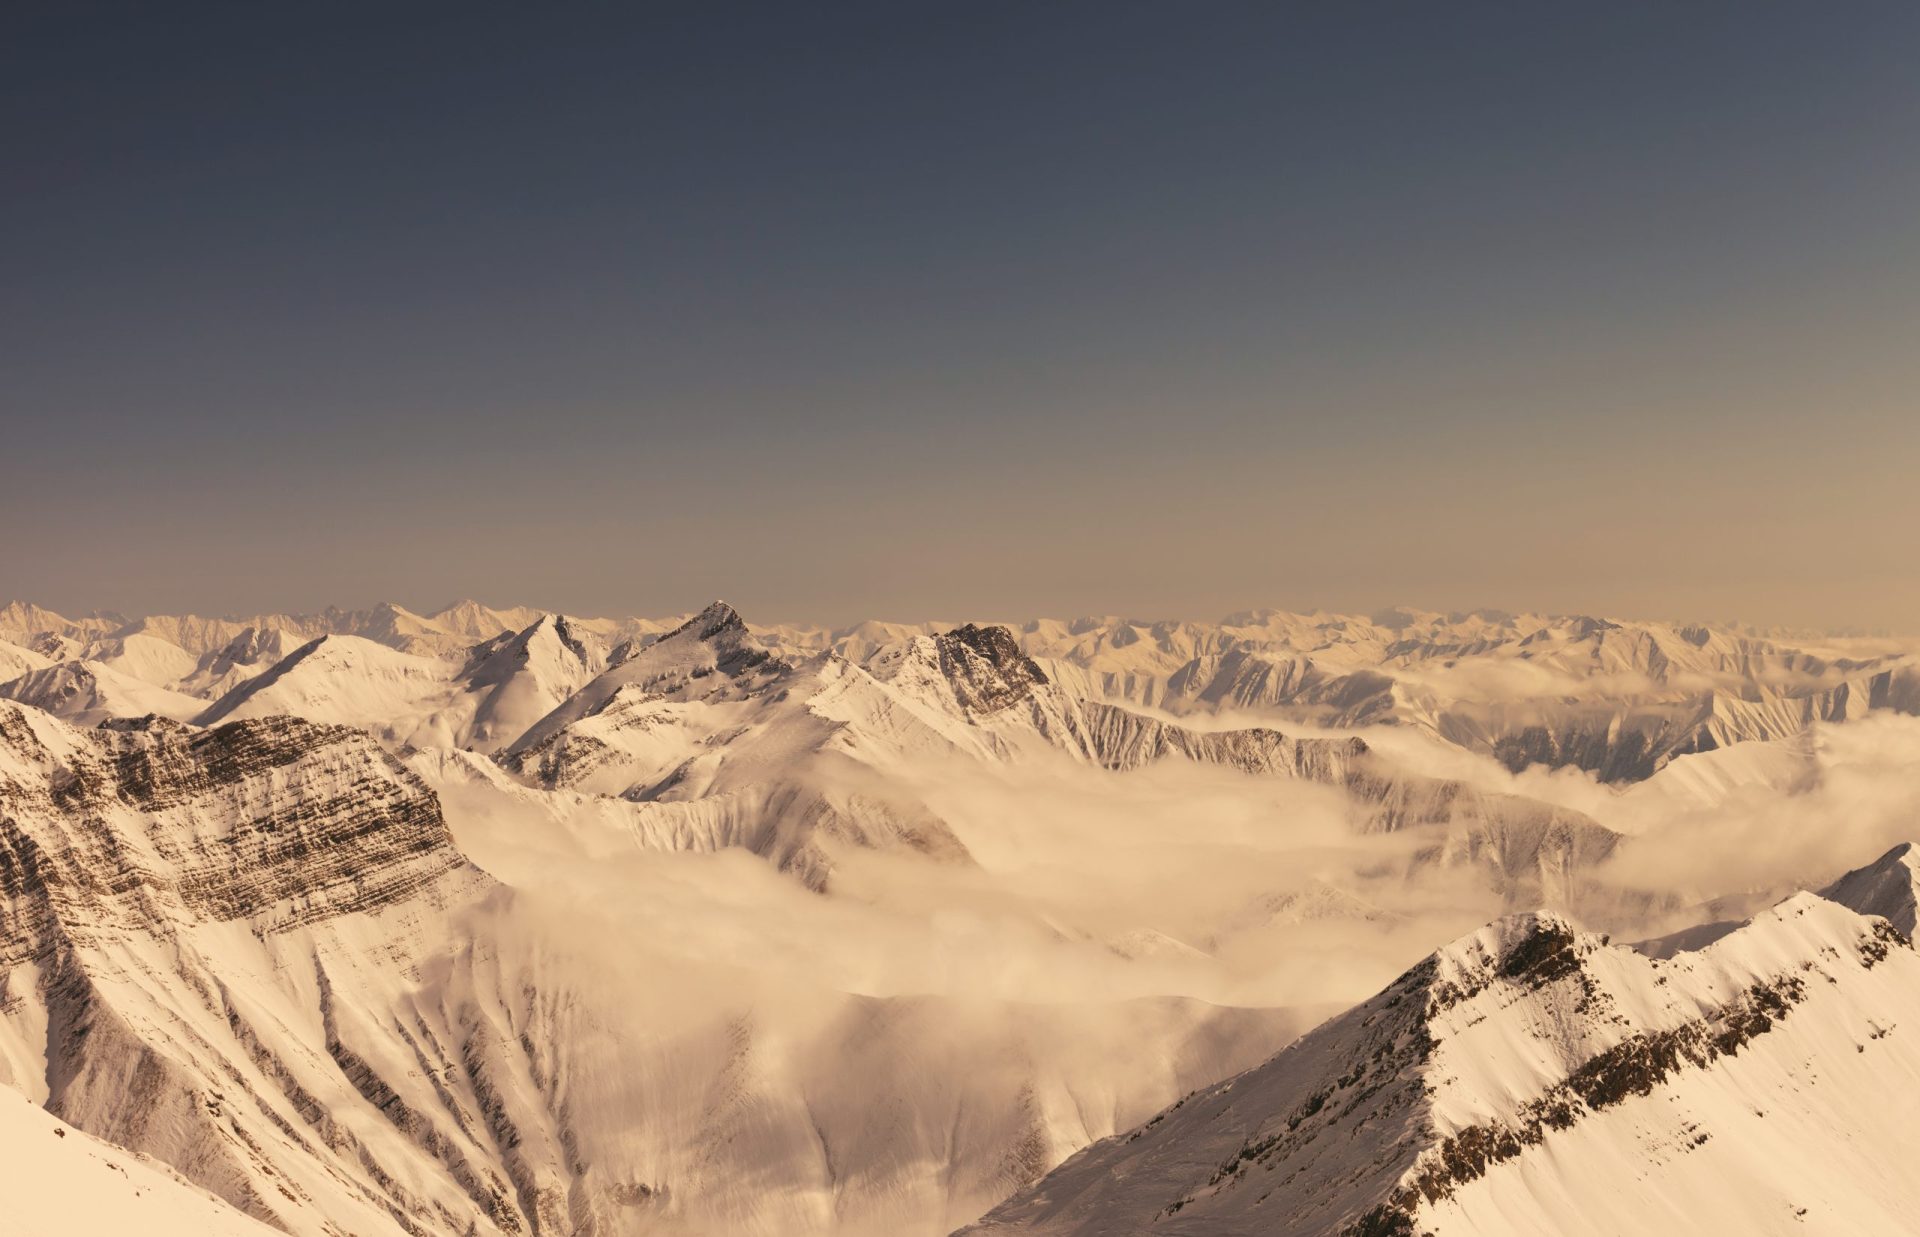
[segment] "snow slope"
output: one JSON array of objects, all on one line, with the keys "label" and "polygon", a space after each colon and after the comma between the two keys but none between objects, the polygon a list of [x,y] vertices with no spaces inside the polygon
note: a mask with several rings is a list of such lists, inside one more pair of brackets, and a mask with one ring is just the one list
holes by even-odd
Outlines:
[{"label": "snow slope", "polygon": [[362,726],[396,740],[411,732],[431,709],[429,703],[446,690],[454,674],[451,667],[439,661],[402,652],[357,636],[327,635],[305,644],[264,672],[249,679],[210,706],[203,705],[193,720],[199,725],[215,725],[223,721],[289,715],[326,723]]},{"label": "snow slope", "polygon": [[24,646],[0,640],[0,683],[36,670],[44,669],[54,664],[53,660],[44,655]]},{"label": "snow slope", "polygon": [[181,681],[194,672],[199,659],[174,643],[145,634],[127,634],[93,640],[86,645],[81,655],[83,659],[109,666],[120,673],[159,687],[176,689]]},{"label": "snow slope", "polygon": [[84,1234],[141,1234],[153,1237],[270,1237],[275,1231],[198,1188],[160,1164],[94,1138],[70,1126],[18,1094],[0,1088],[0,1159],[5,1162],[8,1185],[1,1200],[5,1231],[13,1237],[73,1237]]},{"label": "snow slope", "polygon": [[1822,896],[1847,906],[1861,913],[1885,918],[1904,935],[1914,936],[1917,917],[1916,908],[1920,903],[1920,857],[1911,843],[1901,843],[1871,864],[1847,873],[1820,892]]},{"label": "snow slope", "polygon": [[1811,894],[1799,894],[1703,949],[1662,962],[1582,933],[1555,915],[1531,914],[1500,920],[1441,949],[1371,1000],[1320,1027],[1259,1068],[1194,1094],[1129,1134],[1093,1146],[965,1231],[974,1234],[1347,1234],[1851,1233],[1909,1231],[1920,1224],[1920,1185],[1904,1167],[1911,1146],[1903,1096],[1920,1087],[1920,1046],[1897,1030],[1920,1016],[1920,957],[1891,925]]},{"label": "snow slope", "polygon": [[204,702],[124,673],[104,663],[75,660],[30,672],[0,685],[0,697],[37,707],[80,726],[90,726],[109,719],[155,715],[174,720],[192,719],[204,706]]}]

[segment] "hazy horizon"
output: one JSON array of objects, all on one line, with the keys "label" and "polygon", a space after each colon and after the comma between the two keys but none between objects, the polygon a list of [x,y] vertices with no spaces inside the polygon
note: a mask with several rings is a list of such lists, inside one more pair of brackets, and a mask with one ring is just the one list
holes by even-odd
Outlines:
[{"label": "hazy horizon", "polygon": [[542,604],[539,599],[491,598],[467,594],[427,604],[415,604],[389,596],[351,603],[329,602],[312,606],[252,606],[239,609],[67,606],[52,605],[41,599],[0,594],[0,610],[14,603],[37,606],[74,622],[92,618],[120,618],[132,623],[150,617],[187,615],[229,621],[272,615],[319,615],[329,610],[355,612],[391,605],[426,619],[461,605],[476,604],[497,611],[525,609],[586,619],[661,619],[694,614],[710,604],[723,603],[734,607],[751,626],[842,629],[868,621],[899,624],[1069,622],[1112,619],[1136,624],[1181,623],[1219,624],[1234,616],[1264,612],[1382,620],[1395,611],[1412,611],[1457,618],[1478,614],[1531,615],[1566,618],[1585,616],[1629,623],[1704,624],[1718,627],[1848,637],[1902,637],[1920,634],[1911,630],[1857,626],[1830,626],[1756,622],[1737,615],[1684,615],[1498,606],[1437,607],[1407,600],[1372,606],[1294,606],[1267,604],[1233,606],[1215,613],[1155,613],[1109,608],[1072,612],[1030,612],[878,613],[833,620],[761,610],[738,603],[733,596],[721,594],[682,604],[601,610]]},{"label": "hazy horizon", "polygon": [[1551,11],[1528,6],[1387,10],[987,4],[913,12],[879,4],[440,13],[348,4],[317,11],[13,6],[1,20],[0,151],[8,227],[0,230],[0,402],[5,421],[0,588],[54,607],[224,611],[460,596],[545,599],[575,613],[649,612],[726,594],[750,614],[833,623],[882,614],[1218,614],[1257,604],[1364,612],[1395,603],[1725,619],[1798,627],[1920,630],[1920,575],[1911,570],[1919,379],[1920,9],[1695,7]]}]

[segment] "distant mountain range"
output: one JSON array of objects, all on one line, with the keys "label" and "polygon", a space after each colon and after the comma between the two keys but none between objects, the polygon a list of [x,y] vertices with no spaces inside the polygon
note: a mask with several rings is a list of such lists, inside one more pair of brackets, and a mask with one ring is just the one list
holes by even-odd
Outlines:
[{"label": "distant mountain range", "polygon": [[[1253,712],[1319,728],[1398,724],[1419,727],[1517,768],[1576,766],[1611,782],[1643,780],[1680,755],[1794,735],[1812,723],[1842,721],[1877,709],[1920,713],[1920,642],[1751,632],[1744,629],[1486,611],[1445,614],[1400,609],[1371,617],[1248,611],[1212,624],[1111,619],[1037,620],[1007,626],[1016,643],[1049,677],[1078,697],[1145,706],[1173,714]],[[185,616],[67,618],[17,601],[0,613],[0,674],[70,665],[64,675],[10,691],[13,698],[102,697],[101,714],[132,708],[133,681],[211,701],[318,637],[355,637],[405,654],[471,663],[503,635],[539,643],[541,623],[565,625],[573,664],[590,667],[622,647],[630,652],[690,619],[580,619],[463,601],[426,616],[395,606],[215,619]],[[780,626],[750,629],[765,649],[790,659],[829,651],[862,666],[882,650],[954,625],[869,623],[838,629]],[[520,707],[533,709],[566,684],[559,665],[544,668],[561,680],[541,687]],[[154,712],[183,711],[180,702],[152,696]]]}]

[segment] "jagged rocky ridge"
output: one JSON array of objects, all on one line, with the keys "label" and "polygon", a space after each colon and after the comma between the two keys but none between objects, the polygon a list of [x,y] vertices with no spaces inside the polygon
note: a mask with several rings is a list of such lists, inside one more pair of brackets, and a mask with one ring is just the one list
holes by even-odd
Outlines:
[{"label": "jagged rocky ridge", "polygon": [[1803,892],[1700,950],[1657,961],[1579,931],[1562,917],[1541,913],[1506,918],[1433,954],[1372,999],[1315,1030],[1260,1067],[1189,1096],[1133,1131],[1086,1149],[1030,1189],[997,1207],[964,1234],[1171,1234],[1386,1237],[1419,1233],[1904,1231],[1920,1219],[1920,1190],[1897,1164],[1908,1145],[1901,1105],[1884,1103],[1883,1087],[1916,1077],[1920,1050],[1897,1029],[1920,1008],[1920,957],[1893,924]]}]

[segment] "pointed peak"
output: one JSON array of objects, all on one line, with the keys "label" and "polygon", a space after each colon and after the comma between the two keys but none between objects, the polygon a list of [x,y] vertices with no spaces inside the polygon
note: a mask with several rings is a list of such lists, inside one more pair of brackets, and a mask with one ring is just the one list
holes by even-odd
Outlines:
[{"label": "pointed peak", "polygon": [[698,640],[711,640],[723,634],[745,632],[746,626],[738,612],[729,604],[721,600],[715,600],[681,626],[666,634],[662,639],[668,639],[687,634]]},{"label": "pointed peak", "polygon": [[1911,937],[1920,925],[1920,855],[1912,842],[1901,842],[1870,864],[1847,873],[1819,892],[1819,896],[1847,907],[1861,914],[1876,915],[1889,920],[1900,932]]},{"label": "pointed peak", "polygon": [[1579,968],[1582,958],[1604,944],[1603,939],[1580,932],[1570,920],[1556,913],[1542,910],[1505,916],[1461,937],[1436,951],[1421,967],[1432,966],[1437,983],[1449,993],[1444,1004],[1472,994],[1498,979],[1536,988]]},{"label": "pointed peak", "polygon": [[524,648],[535,640],[549,634],[551,638],[574,656],[584,661],[588,659],[589,653],[586,642],[566,616],[556,612],[548,612],[542,614],[519,633],[507,637],[508,642]]},{"label": "pointed peak", "polygon": [[1030,696],[1036,686],[1050,682],[1034,660],[1028,658],[1011,632],[1006,627],[969,624],[932,638],[940,667],[961,705],[976,714],[996,713]]},{"label": "pointed peak", "polygon": [[1048,681],[1037,665],[1027,657],[1013,633],[1005,626],[981,626],[970,623],[954,629],[937,638],[946,648],[963,647],[1002,671],[1023,671],[1042,683]]},{"label": "pointed peak", "polygon": [[1912,842],[1901,842],[1875,862],[1874,867],[1881,867],[1897,864],[1910,868],[1920,866],[1920,856],[1916,856],[1916,845]]}]

